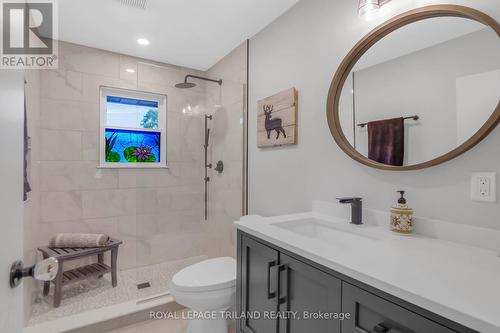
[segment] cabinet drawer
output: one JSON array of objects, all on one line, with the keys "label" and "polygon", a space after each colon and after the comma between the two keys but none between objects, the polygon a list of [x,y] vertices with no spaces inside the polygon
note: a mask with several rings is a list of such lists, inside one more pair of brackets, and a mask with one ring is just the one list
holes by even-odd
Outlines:
[{"label": "cabinet drawer", "polygon": [[399,306],[393,303],[354,286],[344,282],[343,288],[342,311],[351,314],[351,319],[342,322],[343,333],[413,333],[455,333],[455,331],[434,322],[413,312]]}]

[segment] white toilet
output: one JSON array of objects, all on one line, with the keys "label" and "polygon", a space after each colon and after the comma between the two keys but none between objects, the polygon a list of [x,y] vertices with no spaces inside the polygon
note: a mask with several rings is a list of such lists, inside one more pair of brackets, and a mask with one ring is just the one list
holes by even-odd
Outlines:
[{"label": "white toilet", "polygon": [[201,262],[185,268],[180,271],[173,277],[170,290],[177,303],[191,309],[195,312],[194,317],[201,313],[205,314],[209,312],[213,312],[217,313],[217,318],[202,318],[190,319],[188,329],[188,333],[228,333],[227,320],[222,316],[222,312],[227,310],[233,307],[235,303],[236,287],[236,261],[232,258],[226,257],[212,259]]}]

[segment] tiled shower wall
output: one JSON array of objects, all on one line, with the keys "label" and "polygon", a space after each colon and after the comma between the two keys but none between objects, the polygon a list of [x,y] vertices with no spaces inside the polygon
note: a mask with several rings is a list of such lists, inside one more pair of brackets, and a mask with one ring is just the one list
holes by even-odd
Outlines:
[{"label": "tiled shower wall", "polygon": [[[216,256],[234,254],[234,243],[231,239],[232,223],[241,210],[241,169],[242,147],[239,141],[233,146],[232,137],[240,139],[242,128],[235,110],[242,110],[242,89],[231,90],[230,78],[233,70],[240,71],[234,76],[241,81],[241,64],[236,61],[238,54],[232,54],[227,60],[223,59],[213,70],[213,75],[227,77],[228,83],[224,87],[224,100],[229,106],[231,121],[219,128],[223,133],[218,140],[214,137],[212,144],[227,148],[227,172],[213,182],[225,190],[212,196],[211,200],[226,200],[216,210],[223,213],[219,218],[203,222],[203,145],[204,141],[203,114],[208,110],[206,85],[200,81],[195,89],[178,89],[173,86],[183,80],[186,74],[205,75],[206,73],[131,57],[86,47],[61,42],[59,46],[59,69],[27,73],[28,118],[32,143],[30,176],[34,189],[27,204],[25,224],[25,259],[29,265],[36,260],[36,247],[46,245],[52,235],[62,232],[81,232],[106,233],[124,241],[119,252],[119,270],[201,255]],[[100,85],[167,94],[167,149],[168,169],[98,169],[99,89]],[[193,106],[193,112],[186,114],[181,111],[188,103]],[[125,72],[127,68],[135,69],[135,73]],[[223,154],[214,150],[214,156]]]}]

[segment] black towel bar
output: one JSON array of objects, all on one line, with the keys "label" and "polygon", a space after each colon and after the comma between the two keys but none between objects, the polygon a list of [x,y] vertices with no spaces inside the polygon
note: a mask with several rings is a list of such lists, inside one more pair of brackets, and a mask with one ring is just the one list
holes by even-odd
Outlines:
[{"label": "black towel bar", "polygon": [[[412,119],[416,121],[420,119],[421,118],[417,115],[412,116],[405,117],[402,119],[409,120],[407,119]],[[368,123],[362,123],[357,125],[358,126],[362,128],[368,125]]]}]

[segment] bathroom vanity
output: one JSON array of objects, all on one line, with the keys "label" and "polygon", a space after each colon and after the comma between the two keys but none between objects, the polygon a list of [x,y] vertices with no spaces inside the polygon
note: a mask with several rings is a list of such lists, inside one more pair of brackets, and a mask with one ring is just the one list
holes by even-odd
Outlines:
[{"label": "bathroom vanity", "polygon": [[[346,216],[338,206],[315,202],[311,213],[273,217],[247,216],[237,222],[238,260],[237,304],[239,313],[245,316],[238,321],[240,333],[452,333],[500,333],[500,231],[420,218],[415,218],[415,234],[403,236],[390,232],[390,214],[361,209],[361,199],[345,198],[338,201],[353,205],[352,216]],[[454,159],[480,143],[500,122],[498,92],[486,93],[498,85],[500,58],[490,56],[499,52],[500,23],[476,9],[453,5],[434,5],[415,9],[392,18],[365,35],[352,49],[340,64],[332,81],[327,100],[327,120],[332,136],[340,148],[353,159],[369,167],[390,171],[408,171],[429,168]],[[393,231],[412,233],[412,212],[403,198],[393,210]],[[466,33],[437,41],[436,36],[450,32],[466,31]],[[365,216],[364,224],[359,226],[361,216]]]},{"label": "bathroom vanity", "polygon": [[[239,320],[238,332],[253,333],[286,332],[322,332],[427,333],[476,332],[489,333],[500,332],[500,287],[497,280],[500,275],[500,259],[495,251],[430,237],[426,235],[401,236],[390,233],[388,225],[375,223],[375,213],[366,212],[372,223],[361,226],[350,225],[346,219],[314,211],[308,213],[266,218],[255,216],[246,217],[236,223],[238,230],[238,268],[237,313],[248,315]],[[260,313],[260,317],[251,317],[253,312]]]}]

